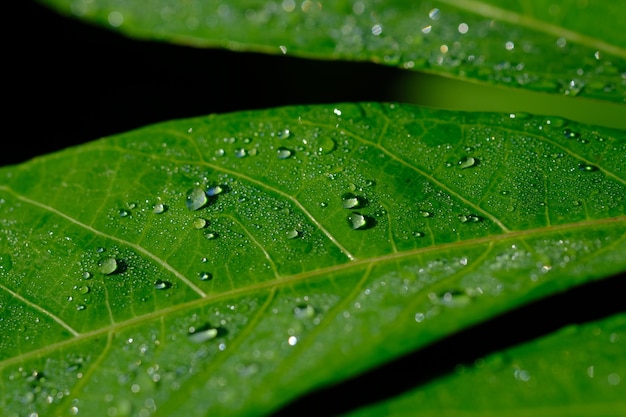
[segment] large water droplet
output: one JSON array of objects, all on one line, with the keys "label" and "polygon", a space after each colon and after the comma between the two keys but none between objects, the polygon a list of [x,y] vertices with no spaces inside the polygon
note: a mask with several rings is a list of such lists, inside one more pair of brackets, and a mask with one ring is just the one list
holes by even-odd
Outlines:
[{"label": "large water droplet", "polygon": [[293,156],[294,152],[291,150],[287,148],[283,147],[279,147],[277,150],[277,155],[279,159],[287,159]]},{"label": "large water droplet", "polygon": [[209,326],[205,326],[197,329],[193,327],[189,328],[189,332],[188,336],[190,341],[197,343],[202,343],[211,340],[215,338],[219,335],[219,329]]},{"label": "large water droplet", "polygon": [[581,163],[579,164],[579,168],[581,171],[588,172],[594,172],[598,170],[598,168],[597,166],[585,163]]},{"label": "large water droplet", "polygon": [[208,224],[208,222],[206,219],[202,218],[195,218],[192,224],[195,229],[201,229],[205,228]]},{"label": "large water droplet", "polygon": [[209,240],[213,240],[218,238],[218,233],[214,232],[209,232],[205,233],[205,238]]},{"label": "large water droplet", "polygon": [[363,230],[372,227],[374,223],[374,219],[368,216],[355,212],[347,216],[348,223],[351,228],[355,230]]},{"label": "large water droplet", "polygon": [[99,263],[99,270],[102,274],[109,275],[114,273],[118,271],[119,265],[117,259],[111,257],[103,260]]},{"label": "large water droplet", "polygon": [[196,187],[188,190],[186,198],[186,205],[190,211],[195,211],[203,207],[208,201],[207,195],[204,190]]},{"label": "large water droplet", "polygon": [[207,281],[212,279],[213,277],[213,275],[211,273],[203,271],[198,274],[200,280],[203,281]]},{"label": "large water droplet", "polygon": [[154,288],[158,290],[163,290],[171,288],[172,284],[169,282],[164,280],[158,279],[154,282]]},{"label": "large water droplet", "polygon": [[161,214],[165,212],[167,210],[167,206],[165,204],[161,203],[158,203],[154,205],[153,209],[153,213],[157,214]]},{"label": "large water droplet", "polygon": [[479,164],[479,160],[476,158],[469,156],[468,156],[461,158],[458,162],[459,168],[464,169],[476,166]]},{"label": "large water droplet", "polygon": [[287,239],[294,239],[300,236],[300,232],[298,230],[294,229],[286,232],[286,235]]},{"label": "large water droplet", "polygon": [[342,197],[342,206],[347,209],[351,209],[360,208],[366,206],[366,200],[362,197],[356,195],[352,193],[345,193]]}]

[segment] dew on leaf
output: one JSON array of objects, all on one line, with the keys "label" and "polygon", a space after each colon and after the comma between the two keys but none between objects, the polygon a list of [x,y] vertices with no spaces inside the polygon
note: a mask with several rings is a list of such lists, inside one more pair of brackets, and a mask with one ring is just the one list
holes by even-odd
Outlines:
[{"label": "dew on leaf", "polygon": [[461,223],[477,223],[482,221],[483,220],[480,216],[473,214],[462,214],[458,216],[459,221],[461,221]]},{"label": "dew on leaf", "polygon": [[216,338],[219,334],[219,330],[211,326],[203,326],[202,328],[198,328],[192,327],[189,328],[188,337],[190,341],[197,343],[201,343],[209,341]]},{"label": "dew on leaf", "polygon": [[248,154],[247,150],[243,148],[237,148],[235,151],[235,156],[238,158],[243,158],[247,156]]},{"label": "dew on leaf", "polygon": [[300,232],[298,230],[294,229],[286,232],[286,235],[287,239],[294,239],[300,236]]},{"label": "dew on leaf", "polygon": [[419,312],[415,314],[414,318],[417,323],[420,323],[424,321],[425,317],[426,317],[424,313]]},{"label": "dew on leaf", "polygon": [[315,309],[312,305],[308,304],[300,304],[295,307],[293,311],[296,318],[303,319],[310,319],[314,317],[316,313]]},{"label": "dew on leaf", "polygon": [[198,274],[200,280],[203,281],[207,281],[212,279],[213,277],[213,275],[212,274],[208,272],[203,271]]},{"label": "dew on leaf", "polygon": [[192,224],[195,229],[201,229],[205,228],[208,224],[208,222],[206,219],[202,218],[195,218]]},{"label": "dew on leaf", "polygon": [[581,171],[588,172],[594,172],[598,170],[598,168],[597,166],[585,163],[581,163],[579,164],[579,168]]},{"label": "dew on leaf", "polygon": [[87,286],[85,285],[83,285],[77,288],[77,289],[80,294],[86,294],[90,292],[90,288]]},{"label": "dew on leaf", "polygon": [[442,293],[433,297],[433,295],[428,295],[432,300],[438,303],[451,307],[462,307],[466,305],[470,302],[471,298],[465,291],[455,290],[450,290]]},{"label": "dew on leaf", "polygon": [[82,275],[82,277],[84,280],[88,280],[92,278],[92,273],[88,271],[84,271]]},{"label": "dew on leaf", "polygon": [[545,120],[545,124],[550,126],[559,128],[565,126],[568,122],[564,119],[556,117],[552,117],[552,118]]},{"label": "dew on leaf", "polygon": [[476,158],[469,156],[465,156],[467,157],[462,157],[458,162],[458,164],[461,169],[464,169],[476,166],[479,164],[479,160]]},{"label": "dew on leaf", "polygon": [[279,159],[287,159],[293,156],[293,151],[287,148],[283,147],[279,147],[277,150],[277,155]]},{"label": "dew on leaf", "polygon": [[348,215],[347,220],[350,227],[354,230],[362,230],[367,229],[373,226],[374,220],[370,217],[357,212],[355,212]]},{"label": "dew on leaf", "polygon": [[196,187],[191,189],[187,191],[186,202],[187,207],[191,211],[195,211],[205,206],[208,201],[207,194],[201,189]]},{"label": "dew on leaf", "polygon": [[110,257],[112,258],[107,258],[103,260],[99,263],[99,270],[102,274],[109,275],[114,273],[118,271],[119,267],[119,263],[118,263],[117,259]]},{"label": "dew on leaf", "polygon": [[420,238],[425,236],[425,233],[420,231],[414,231],[413,234],[414,237],[416,237]]},{"label": "dew on leaf", "polygon": [[86,309],[86,305],[82,304],[80,304],[76,306],[76,310],[79,311],[85,310]]},{"label": "dew on leaf", "polygon": [[356,195],[352,193],[345,193],[342,197],[342,204],[343,208],[349,209],[360,208],[364,207],[366,204],[366,200],[362,197]]},{"label": "dew on leaf", "polygon": [[210,240],[214,240],[218,238],[218,234],[215,232],[208,232],[204,235],[206,239]]},{"label": "dew on leaf", "polygon": [[158,279],[154,282],[154,288],[158,290],[163,290],[171,288],[172,284],[169,282],[164,280]]},{"label": "dew on leaf", "polygon": [[295,346],[297,344],[298,340],[296,336],[290,336],[288,339],[288,344],[291,346]]},{"label": "dew on leaf", "polygon": [[120,209],[119,212],[119,216],[122,217],[128,217],[132,214],[131,213],[129,210],[125,209]]},{"label": "dew on leaf", "polygon": [[336,143],[332,138],[325,136],[318,141],[318,151],[323,154],[327,154],[332,152],[336,147]]},{"label": "dew on leaf", "polygon": [[568,139],[575,139],[579,138],[580,134],[577,132],[571,130],[571,129],[568,128],[563,130],[563,135]]},{"label": "dew on leaf", "polygon": [[423,211],[425,210],[421,211],[420,210],[420,215],[423,217],[428,218],[433,216],[433,213],[429,211]]},{"label": "dew on leaf", "polygon": [[224,190],[224,188],[223,187],[219,185],[215,185],[208,188],[206,192],[207,196],[211,197],[214,196],[221,194]]},{"label": "dew on leaf", "polygon": [[164,204],[162,203],[158,203],[154,205],[153,209],[153,213],[157,214],[161,214],[167,211],[167,206]]},{"label": "dew on leaf", "polygon": [[289,129],[285,129],[278,131],[276,134],[277,137],[282,139],[286,139],[290,137],[290,133],[291,134]]}]

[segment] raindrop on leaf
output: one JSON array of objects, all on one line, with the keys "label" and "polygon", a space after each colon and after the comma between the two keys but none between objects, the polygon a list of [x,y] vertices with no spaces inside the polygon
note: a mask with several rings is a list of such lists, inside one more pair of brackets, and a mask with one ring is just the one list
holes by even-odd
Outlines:
[{"label": "raindrop on leaf", "polygon": [[201,208],[208,202],[208,198],[206,193],[202,189],[198,188],[193,188],[188,190],[186,198],[186,205],[190,211],[195,211]]}]

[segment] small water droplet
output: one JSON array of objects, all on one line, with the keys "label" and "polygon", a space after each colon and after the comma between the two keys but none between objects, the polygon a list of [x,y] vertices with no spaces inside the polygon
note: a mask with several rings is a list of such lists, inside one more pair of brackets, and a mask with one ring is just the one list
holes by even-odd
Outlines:
[{"label": "small water droplet", "polygon": [[347,209],[351,209],[360,208],[364,207],[366,204],[366,200],[362,197],[356,195],[352,193],[345,193],[342,197],[342,206]]},{"label": "small water droplet", "polygon": [[193,327],[189,329],[188,337],[190,341],[197,343],[202,343],[211,340],[215,338],[219,335],[219,329],[209,326],[204,326],[204,327],[197,329]]},{"label": "small water droplet", "polygon": [[568,122],[564,119],[556,117],[550,117],[552,118],[546,120],[545,123],[547,125],[558,128],[565,126]]},{"label": "small water droplet", "polygon": [[571,130],[571,129],[568,128],[563,130],[563,134],[565,137],[566,138],[571,139],[575,139],[579,138],[580,134],[577,132]]},{"label": "small water droplet", "polygon": [[458,216],[458,218],[461,222],[462,223],[477,223],[482,221],[483,220],[480,216],[473,214],[462,214]]},{"label": "small water droplet", "polygon": [[224,188],[220,185],[216,185],[208,188],[206,192],[207,196],[211,197],[214,196],[221,194],[224,190]]},{"label": "small water droplet", "polygon": [[469,156],[468,156],[461,158],[458,162],[458,164],[461,169],[464,169],[477,166],[479,164],[479,160],[476,158]]},{"label": "small water droplet", "polygon": [[86,309],[86,305],[82,304],[80,304],[76,306],[76,310],[79,311],[85,310]]},{"label": "small water droplet", "polygon": [[297,305],[294,309],[294,316],[300,319],[310,319],[314,317],[316,313],[315,309],[312,305],[308,304],[299,304],[301,305]]},{"label": "small water droplet", "polygon": [[296,336],[290,336],[288,339],[288,344],[291,346],[293,346],[297,344],[298,340]]},{"label": "small water droplet", "polygon": [[163,290],[171,288],[172,284],[170,282],[159,279],[154,282],[154,288],[158,290]]},{"label": "small water droplet", "polygon": [[89,293],[90,289],[88,286],[83,285],[83,286],[78,287],[78,290],[80,294],[85,294]]},{"label": "small water droplet", "polygon": [[198,188],[193,188],[187,191],[186,202],[187,206],[190,211],[195,211],[205,206],[208,201],[207,194],[202,189]]},{"label": "small water droplet", "polygon": [[413,234],[414,237],[416,237],[420,238],[425,236],[425,233],[420,231],[414,231]]},{"label": "small water droplet", "polygon": [[153,209],[153,213],[157,214],[161,214],[165,212],[167,210],[167,206],[165,204],[161,203],[158,203],[154,205]]},{"label": "small water droplet", "polygon": [[109,275],[114,273],[118,271],[119,265],[117,259],[113,258],[109,258],[102,260],[99,264],[99,270],[102,274]]},{"label": "small water droplet", "polygon": [[283,147],[279,147],[277,150],[277,155],[279,159],[287,159],[293,156],[294,152],[291,150],[287,148]]},{"label": "small water droplet", "polygon": [[423,217],[428,218],[433,216],[433,213],[429,211],[423,211],[425,210],[421,211],[420,210],[420,215]]},{"label": "small water droplet", "polygon": [[370,228],[373,224],[374,220],[371,217],[363,215],[357,212],[349,214],[347,218],[349,226],[354,230],[362,230]]},{"label": "small water droplet", "polygon": [[91,279],[92,277],[92,273],[88,271],[84,271],[82,275],[82,278],[85,280]]},{"label": "small water droplet", "polygon": [[461,307],[467,305],[471,300],[470,296],[464,291],[454,290],[446,291],[439,297],[439,302],[445,305],[452,307]]},{"label": "small water droplet", "polygon": [[129,217],[131,214],[132,213],[128,210],[124,209],[120,209],[119,212],[119,216],[122,217]]},{"label": "small water droplet", "polygon": [[247,150],[243,148],[237,148],[235,151],[235,156],[238,158],[243,158],[247,156],[248,154]]},{"label": "small water droplet", "polygon": [[209,240],[213,240],[218,238],[218,234],[215,232],[209,232],[205,233],[205,238]]},{"label": "small water droplet", "polygon": [[212,279],[213,277],[213,275],[211,273],[203,271],[198,274],[200,280],[203,281],[207,281]]},{"label": "small water droplet", "polygon": [[590,164],[585,163],[581,163],[579,164],[579,168],[581,171],[588,172],[594,172],[598,170],[598,167]]},{"label": "small water droplet", "polygon": [[197,229],[201,229],[205,228],[208,224],[208,222],[206,219],[202,218],[195,218],[192,223],[194,228]]},{"label": "small water droplet", "polygon": [[278,131],[276,134],[278,138],[285,139],[289,138],[291,133],[289,129],[285,129]]},{"label": "small water droplet", "polygon": [[415,318],[414,316],[416,322],[419,323],[423,322],[425,318],[426,317],[424,313],[419,312],[415,314]]}]

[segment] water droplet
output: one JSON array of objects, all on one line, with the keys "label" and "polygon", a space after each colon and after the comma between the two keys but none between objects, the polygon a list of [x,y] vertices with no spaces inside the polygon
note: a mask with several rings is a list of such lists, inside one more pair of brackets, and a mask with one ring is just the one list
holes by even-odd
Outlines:
[{"label": "water droplet", "polygon": [[420,231],[414,231],[413,234],[414,237],[416,237],[420,238],[425,236],[425,233]]},{"label": "water droplet", "polygon": [[598,170],[598,167],[590,164],[585,163],[581,163],[579,164],[579,168],[581,171],[588,172],[594,172]]},{"label": "water droplet", "polygon": [[88,286],[83,285],[83,286],[78,287],[78,290],[80,294],[85,294],[89,293],[90,289]]},{"label": "water droplet", "polygon": [[0,272],[4,272],[5,273],[11,270],[13,266],[12,261],[12,259],[10,255],[5,253],[6,254],[0,254]]},{"label": "water droplet", "polygon": [[110,275],[118,271],[119,266],[118,261],[114,258],[109,258],[102,260],[99,264],[99,270],[102,274],[109,275]]},{"label": "water droplet", "polygon": [[195,218],[193,221],[193,227],[196,229],[201,229],[205,228],[208,224],[208,222],[206,219],[202,218]]},{"label": "water droplet", "polygon": [[471,300],[470,296],[466,292],[457,290],[449,290],[451,291],[446,291],[437,298],[440,303],[450,307],[461,307],[467,305]]},{"label": "water droplet", "polygon": [[208,198],[206,193],[202,189],[198,188],[193,188],[187,191],[186,202],[187,207],[191,211],[195,211],[201,208],[208,202]]},{"label": "water droplet", "polygon": [[209,240],[213,240],[218,238],[218,234],[215,232],[209,232],[205,233],[205,238]]},{"label": "water droplet", "polygon": [[167,207],[165,204],[161,203],[158,203],[154,205],[153,209],[153,213],[158,214],[164,213],[167,209]]},{"label": "water droplet", "polygon": [[158,279],[154,283],[154,288],[158,290],[162,290],[171,288],[172,284],[170,282]]},{"label": "water droplet", "polygon": [[294,316],[300,319],[310,319],[314,317],[316,313],[315,308],[309,304],[299,304],[301,305],[297,305],[294,309]]},{"label": "water droplet", "polygon": [[91,279],[92,277],[92,273],[88,271],[84,271],[82,275],[82,278],[85,280]]},{"label": "water droplet", "polygon": [[291,133],[289,129],[285,129],[278,131],[276,134],[278,138],[286,139],[289,138]]},{"label": "water droplet", "polygon": [[477,223],[483,221],[482,217],[479,216],[474,214],[462,214],[458,216],[458,217],[462,224],[463,223]]},{"label": "water droplet", "polygon": [[219,335],[219,329],[209,326],[205,326],[198,329],[192,327],[189,330],[188,336],[190,341],[197,343],[202,343],[211,340],[215,338]]},{"label": "water droplet", "polygon": [[288,339],[288,344],[291,346],[293,346],[297,344],[298,340],[296,336],[290,336]]},{"label": "water droplet", "polygon": [[243,148],[237,148],[235,151],[235,156],[238,158],[243,158],[247,156],[248,154],[247,150]]},{"label": "water droplet", "polygon": [[85,310],[86,309],[86,305],[82,304],[80,304],[76,306],[76,310],[79,311]]},{"label": "water droplet", "polygon": [[568,122],[564,119],[556,117],[552,117],[552,118],[545,120],[545,124],[550,126],[559,128],[565,126]]},{"label": "water droplet", "polygon": [[423,217],[428,218],[433,216],[433,213],[428,211],[420,211],[420,215]]},{"label": "water droplet", "polygon": [[220,185],[216,185],[208,188],[206,192],[207,196],[211,197],[214,196],[221,194],[224,190],[224,188]]},{"label": "water droplet", "polygon": [[202,271],[198,275],[200,280],[203,281],[207,281],[212,279],[213,277],[213,275],[211,273]]},{"label": "water droplet", "polygon": [[415,318],[414,316],[416,322],[419,323],[423,322],[425,318],[425,314],[420,312],[419,312],[415,314]]},{"label": "water droplet", "polygon": [[363,215],[357,212],[354,212],[347,216],[348,223],[351,228],[355,230],[362,230],[370,228],[373,224],[374,220],[371,217]]},{"label": "water droplet", "polygon": [[568,128],[563,130],[563,135],[564,133],[565,138],[571,139],[575,139],[579,138],[580,134],[577,132],[571,130],[571,129]]},{"label": "water droplet", "polygon": [[438,8],[434,8],[430,10],[429,14],[429,18],[433,20],[438,20],[440,17],[440,11]]},{"label": "water droplet", "polygon": [[287,159],[293,156],[293,151],[287,148],[283,147],[279,147],[277,150],[277,155],[279,159]]},{"label": "water droplet", "polygon": [[464,169],[476,166],[479,164],[479,160],[476,158],[469,156],[468,156],[461,158],[458,162],[459,168]]},{"label": "water droplet", "polygon": [[325,136],[318,141],[318,151],[323,154],[327,154],[332,152],[336,147],[336,143],[332,138]]},{"label": "water droplet", "polygon": [[127,217],[131,215],[131,212],[128,210],[124,209],[120,209],[119,212],[119,216],[122,217]]},{"label": "water droplet", "polygon": [[347,209],[351,209],[360,208],[364,207],[366,205],[366,201],[364,198],[351,193],[347,193],[342,196],[342,206]]},{"label": "water droplet", "polygon": [[293,229],[286,232],[286,235],[287,239],[294,239],[300,236],[300,232],[297,230]]}]

